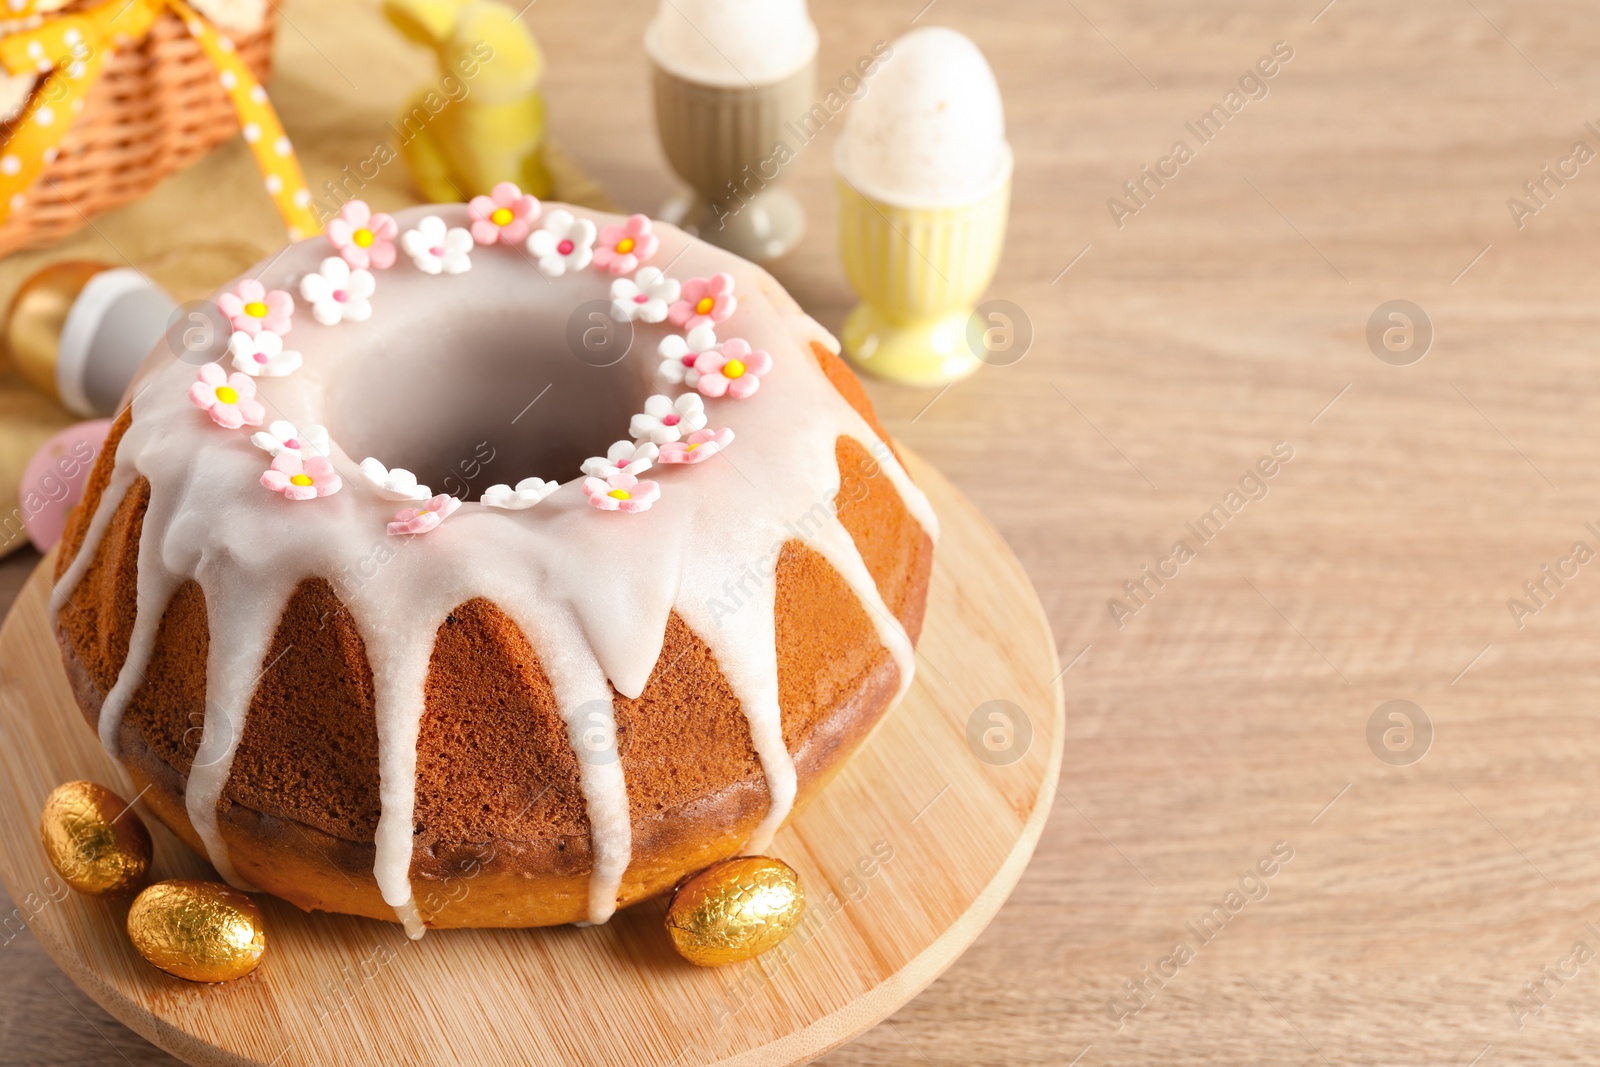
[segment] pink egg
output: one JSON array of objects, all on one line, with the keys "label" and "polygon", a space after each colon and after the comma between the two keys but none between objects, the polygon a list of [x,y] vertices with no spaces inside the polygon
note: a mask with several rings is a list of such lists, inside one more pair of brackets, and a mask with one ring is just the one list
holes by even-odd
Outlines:
[{"label": "pink egg", "polygon": [[34,455],[24,470],[18,498],[30,542],[43,554],[61,540],[69,511],[82,497],[91,472],[112,424],[110,419],[97,419],[70,426],[49,439]]}]

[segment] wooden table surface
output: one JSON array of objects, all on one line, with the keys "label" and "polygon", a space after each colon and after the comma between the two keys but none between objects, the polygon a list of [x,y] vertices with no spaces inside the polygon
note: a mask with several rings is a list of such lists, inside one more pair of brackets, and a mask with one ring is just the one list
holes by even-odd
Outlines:
[{"label": "wooden table surface", "polygon": [[[999,525],[1038,584],[1067,670],[1068,741],[1061,796],[1031,869],[991,929],[944,977],[889,1021],[823,1060],[828,1064],[1539,1064],[1592,1061],[1600,1036],[1600,900],[1596,900],[1600,677],[1590,652],[1600,615],[1600,473],[1590,453],[1600,424],[1600,244],[1600,84],[1600,13],[1576,0],[1276,0],[1199,6],[1176,0],[934,0],[812,0],[822,35],[820,84],[914,22],[960,27],[987,52],[1002,86],[1018,165],[1009,245],[991,295],[1019,305],[1036,335],[1027,357],[940,392],[871,387],[887,426],[945,472]],[[652,131],[638,41],[648,5],[541,0],[525,14],[551,55],[546,85],[557,138],[625,206],[652,210],[671,189]],[[34,1064],[173,1062],[98,1011],[24,934],[0,948],[0,1061]],[[837,260],[830,155],[839,119],[793,163],[788,181],[811,211],[812,235],[775,273],[819,319],[836,329],[852,301]],[[338,33],[306,2],[288,5],[284,57],[338,63]],[[1433,340],[1393,352],[1368,339],[1368,318],[1392,299],[1421,306]],[[1185,124],[1229,102],[1238,110],[1204,143]],[[1173,175],[1134,202],[1121,188],[1147,165]],[[1227,97],[1279,41],[1275,76]],[[17,558],[0,569],[9,592],[31,564]],[[1220,533],[1190,530],[1218,504]],[[1182,138],[1193,158],[1162,164]]]}]

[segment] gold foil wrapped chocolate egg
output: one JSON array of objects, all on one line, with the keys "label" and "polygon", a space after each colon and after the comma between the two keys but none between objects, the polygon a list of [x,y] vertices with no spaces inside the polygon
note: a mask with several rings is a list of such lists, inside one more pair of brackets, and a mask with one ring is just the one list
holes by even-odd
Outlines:
[{"label": "gold foil wrapped chocolate egg", "polygon": [[721,862],[687,879],[678,889],[666,915],[666,928],[678,952],[690,962],[700,966],[718,966],[750,959],[778,945],[797,927],[804,911],[804,894],[798,874],[784,862],[765,857],[742,857]]},{"label": "gold foil wrapped chocolate egg", "polygon": [[53,867],[73,890],[98,897],[136,892],[145,882],[152,854],[151,837],[140,819],[117,794],[93,782],[75,781],[58,786],[47,799],[40,817],[41,842]]},{"label": "gold foil wrapped chocolate egg", "polygon": [[48,396],[61,400],[61,391],[57,376],[57,358],[64,326],[74,303],[94,276],[112,268],[111,264],[92,261],[62,261],[47,266],[27,278],[18,289],[8,312],[0,324],[0,339],[11,363],[23,377]]},{"label": "gold foil wrapped chocolate egg", "polygon": [[172,975],[195,982],[215,983],[236,980],[254,971],[266,947],[263,913],[249,896],[221,883],[190,880],[169,880],[148,887],[134,900],[127,918],[127,932],[136,949],[152,964]]}]

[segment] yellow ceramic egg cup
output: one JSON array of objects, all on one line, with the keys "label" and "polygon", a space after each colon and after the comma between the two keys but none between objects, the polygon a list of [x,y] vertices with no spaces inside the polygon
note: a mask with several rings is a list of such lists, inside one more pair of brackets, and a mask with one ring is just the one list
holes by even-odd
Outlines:
[{"label": "yellow ceramic egg cup", "polygon": [[968,323],[977,302],[993,278],[1003,245],[1008,213],[1011,179],[1010,166],[994,190],[965,205],[939,207],[907,207],[867,195],[842,177],[839,184],[841,253],[849,281],[862,301],[847,318],[841,335],[845,353],[855,366],[878,377],[920,386],[942,385],[969,376],[983,365],[968,341]]}]

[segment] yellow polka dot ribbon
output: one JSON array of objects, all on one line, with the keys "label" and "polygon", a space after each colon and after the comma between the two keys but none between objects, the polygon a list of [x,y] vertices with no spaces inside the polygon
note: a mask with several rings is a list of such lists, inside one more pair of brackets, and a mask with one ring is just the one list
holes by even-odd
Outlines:
[{"label": "yellow polka dot ribbon", "polygon": [[45,75],[0,148],[0,224],[24,202],[24,193],[56,157],[58,146],[113,50],[143,38],[164,10],[176,13],[209,59],[238,116],[241,129],[262,174],[265,188],[286,224],[290,240],[322,232],[296,156],[265,91],[239,57],[232,41],[218,32],[181,0],[111,0],[87,10],[47,17],[41,25],[0,37],[0,66],[12,74],[38,73]]}]

